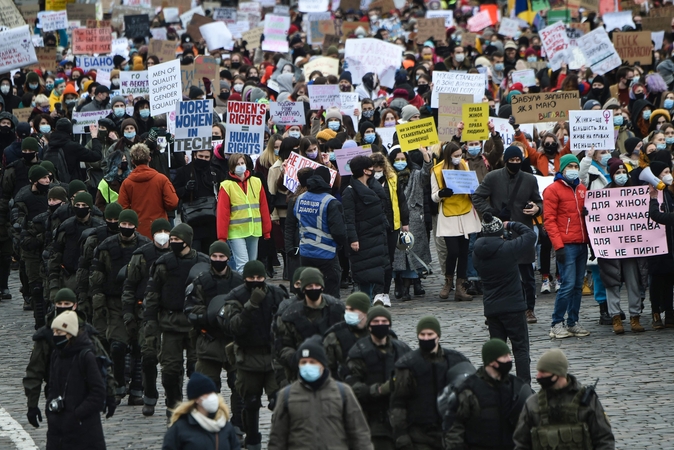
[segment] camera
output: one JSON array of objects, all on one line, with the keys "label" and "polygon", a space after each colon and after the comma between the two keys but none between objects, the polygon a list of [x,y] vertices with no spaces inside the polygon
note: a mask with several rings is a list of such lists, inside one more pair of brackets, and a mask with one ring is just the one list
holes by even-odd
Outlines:
[{"label": "camera", "polygon": [[51,400],[48,405],[49,410],[54,413],[58,413],[64,410],[65,407],[64,402],[62,396],[60,396],[56,398]]}]

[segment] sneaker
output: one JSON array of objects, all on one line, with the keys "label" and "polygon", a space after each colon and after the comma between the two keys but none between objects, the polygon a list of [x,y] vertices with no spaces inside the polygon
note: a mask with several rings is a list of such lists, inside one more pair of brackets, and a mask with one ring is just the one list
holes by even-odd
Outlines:
[{"label": "sneaker", "polygon": [[391,307],[391,302],[390,298],[388,294],[379,294],[382,295],[382,302],[383,306],[387,307]]},{"label": "sneaker", "polygon": [[[373,301],[373,306],[381,305],[384,306],[384,294],[376,294]],[[389,307],[390,305],[390,299],[389,301]]]},{"label": "sneaker", "polygon": [[544,279],[541,286],[541,294],[547,294],[551,293],[551,284],[549,280],[550,279]]},{"label": "sneaker", "polygon": [[574,326],[570,327],[567,329],[568,333],[572,336],[581,337],[589,336],[590,332],[585,329],[578,323],[577,322]]},{"label": "sneaker", "polygon": [[561,282],[560,278],[556,278],[555,283],[555,292],[558,292],[561,288]]},{"label": "sneaker", "polygon": [[551,338],[560,339],[571,337],[571,336],[564,326],[565,325],[561,322],[556,324],[551,328],[549,335]]}]

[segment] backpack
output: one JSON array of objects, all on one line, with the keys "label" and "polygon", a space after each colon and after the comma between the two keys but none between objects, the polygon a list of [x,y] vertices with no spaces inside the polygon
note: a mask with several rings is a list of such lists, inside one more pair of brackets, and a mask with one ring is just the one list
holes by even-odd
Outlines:
[{"label": "backpack", "polygon": [[[112,362],[105,351],[102,347],[96,349],[102,354],[98,355],[95,354],[93,348],[88,347],[81,350],[78,356],[78,360],[80,368],[81,369],[83,368],[82,359],[87,353],[94,353],[95,359],[100,373],[103,381],[104,387],[107,383],[107,380],[109,371],[108,368],[112,366]],[[106,401],[104,400],[101,410],[102,412],[105,411],[106,405]],[[86,373],[81,370],[82,375],[86,383]],[[107,394],[106,397],[107,400]]]},{"label": "backpack", "polygon": [[43,153],[43,160],[50,161],[54,166],[56,170],[58,180],[63,183],[68,183],[72,180],[68,170],[66,160],[62,148],[55,149],[48,147]]}]

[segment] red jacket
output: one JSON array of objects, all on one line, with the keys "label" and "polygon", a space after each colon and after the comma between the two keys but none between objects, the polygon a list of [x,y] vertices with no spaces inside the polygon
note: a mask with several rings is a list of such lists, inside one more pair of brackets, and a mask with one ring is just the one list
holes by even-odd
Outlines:
[{"label": "red jacket", "polygon": [[[218,194],[217,215],[217,235],[219,240],[227,241],[228,237],[231,202],[227,192],[221,187]],[[272,227],[271,219],[264,187],[261,187],[258,197],[260,198],[260,212],[262,224],[262,234],[265,239],[269,239]],[[245,180],[241,180],[235,175],[230,172],[229,177],[232,181],[236,181],[246,195],[249,184],[247,181],[251,176],[250,171],[245,171]]]},{"label": "red jacket", "polygon": [[589,242],[584,218],[582,214],[587,188],[582,184],[578,184],[575,189],[566,182],[560,173],[555,176],[555,180],[543,193],[543,204],[545,228],[555,250],[559,250],[567,244],[583,244]]},{"label": "red jacket", "polygon": [[125,209],[132,209],[138,214],[139,220],[137,231],[152,240],[151,225],[154,220],[160,218],[168,219],[167,212],[178,208],[179,200],[174,187],[166,176],[144,164],[136,167],[122,183],[119,192],[118,203]]},{"label": "red jacket", "polygon": [[[535,149],[531,147],[524,134],[520,132],[514,135],[514,139],[520,142],[525,146],[527,154],[525,157],[528,157],[531,164],[535,166],[537,171],[543,176],[550,176],[555,175],[549,173],[549,160],[545,154],[539,152]],[[555,156],[554,161],[555,173],[559,170],[559,167],[561,156],[571,153],[570,148],[570,140]]]}]

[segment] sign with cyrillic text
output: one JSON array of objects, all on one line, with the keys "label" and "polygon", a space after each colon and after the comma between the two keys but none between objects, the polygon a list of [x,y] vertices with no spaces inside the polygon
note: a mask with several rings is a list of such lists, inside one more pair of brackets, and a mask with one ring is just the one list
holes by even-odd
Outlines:
[{"label": "sign with cyrillic text", "polygon": [[453,190],[454,194],[466,194],[473,195],[479,184],[478,179],[475,171],[455,170],[442,170],[443,177],[446,187]]},{"label": "sign with cyrillic text", "polygon": [[434,88],[432,92],[431,103],[431,108],[438,108],[439,104],[439,93],[468,94],[473,95],[473,103],[481,103],[484,96],[485,86],[485,74],[471,74],[460,72],[442,72],[434,71],[432,77],[433,84]]},{"label": "sign with cyrillic text", "polygon": [[[304,167],[310,167],[314,169],[325,166],[302,156],[292,151],[291,153],[284,163],[284,186],[293,192],[296,192],[300,185],[297,176],[297,172]],[[335,180],[337,173],[335,170],[328,168],[331,176],[330,185],[332,186]]]},{"label": "sign with cyrillic text", "polygon": [[424,119],[402,124],[396,125],[396,130],[402,152],[417,150],[421,147],[427,147],[439,143],[439,140],[435,125],[434,119],[431,117]]},{"label": "sign with cyrillic text", "polygon": [[570,144],[572,153],[577,153],[590,150],[593,146],[595,150],[615,150],[615,145],[613,115],[613,110],[579,110],[575,111],[569,111]]},{"label": "sign with cyrillic text", "polygon": [[302,126],[306,125],[304,110],[304,102],[270,102],[270,119],[277,125],[297,125]]},{"label": "sign with cyrillic text", "polygon": [[563,121],[567,120],[569,110],[578,110],[580,105],[579,91],[559,91],[557,92],[513,95],[511,99],[512,113],[518,123],[531,123],[540,122]]}]

